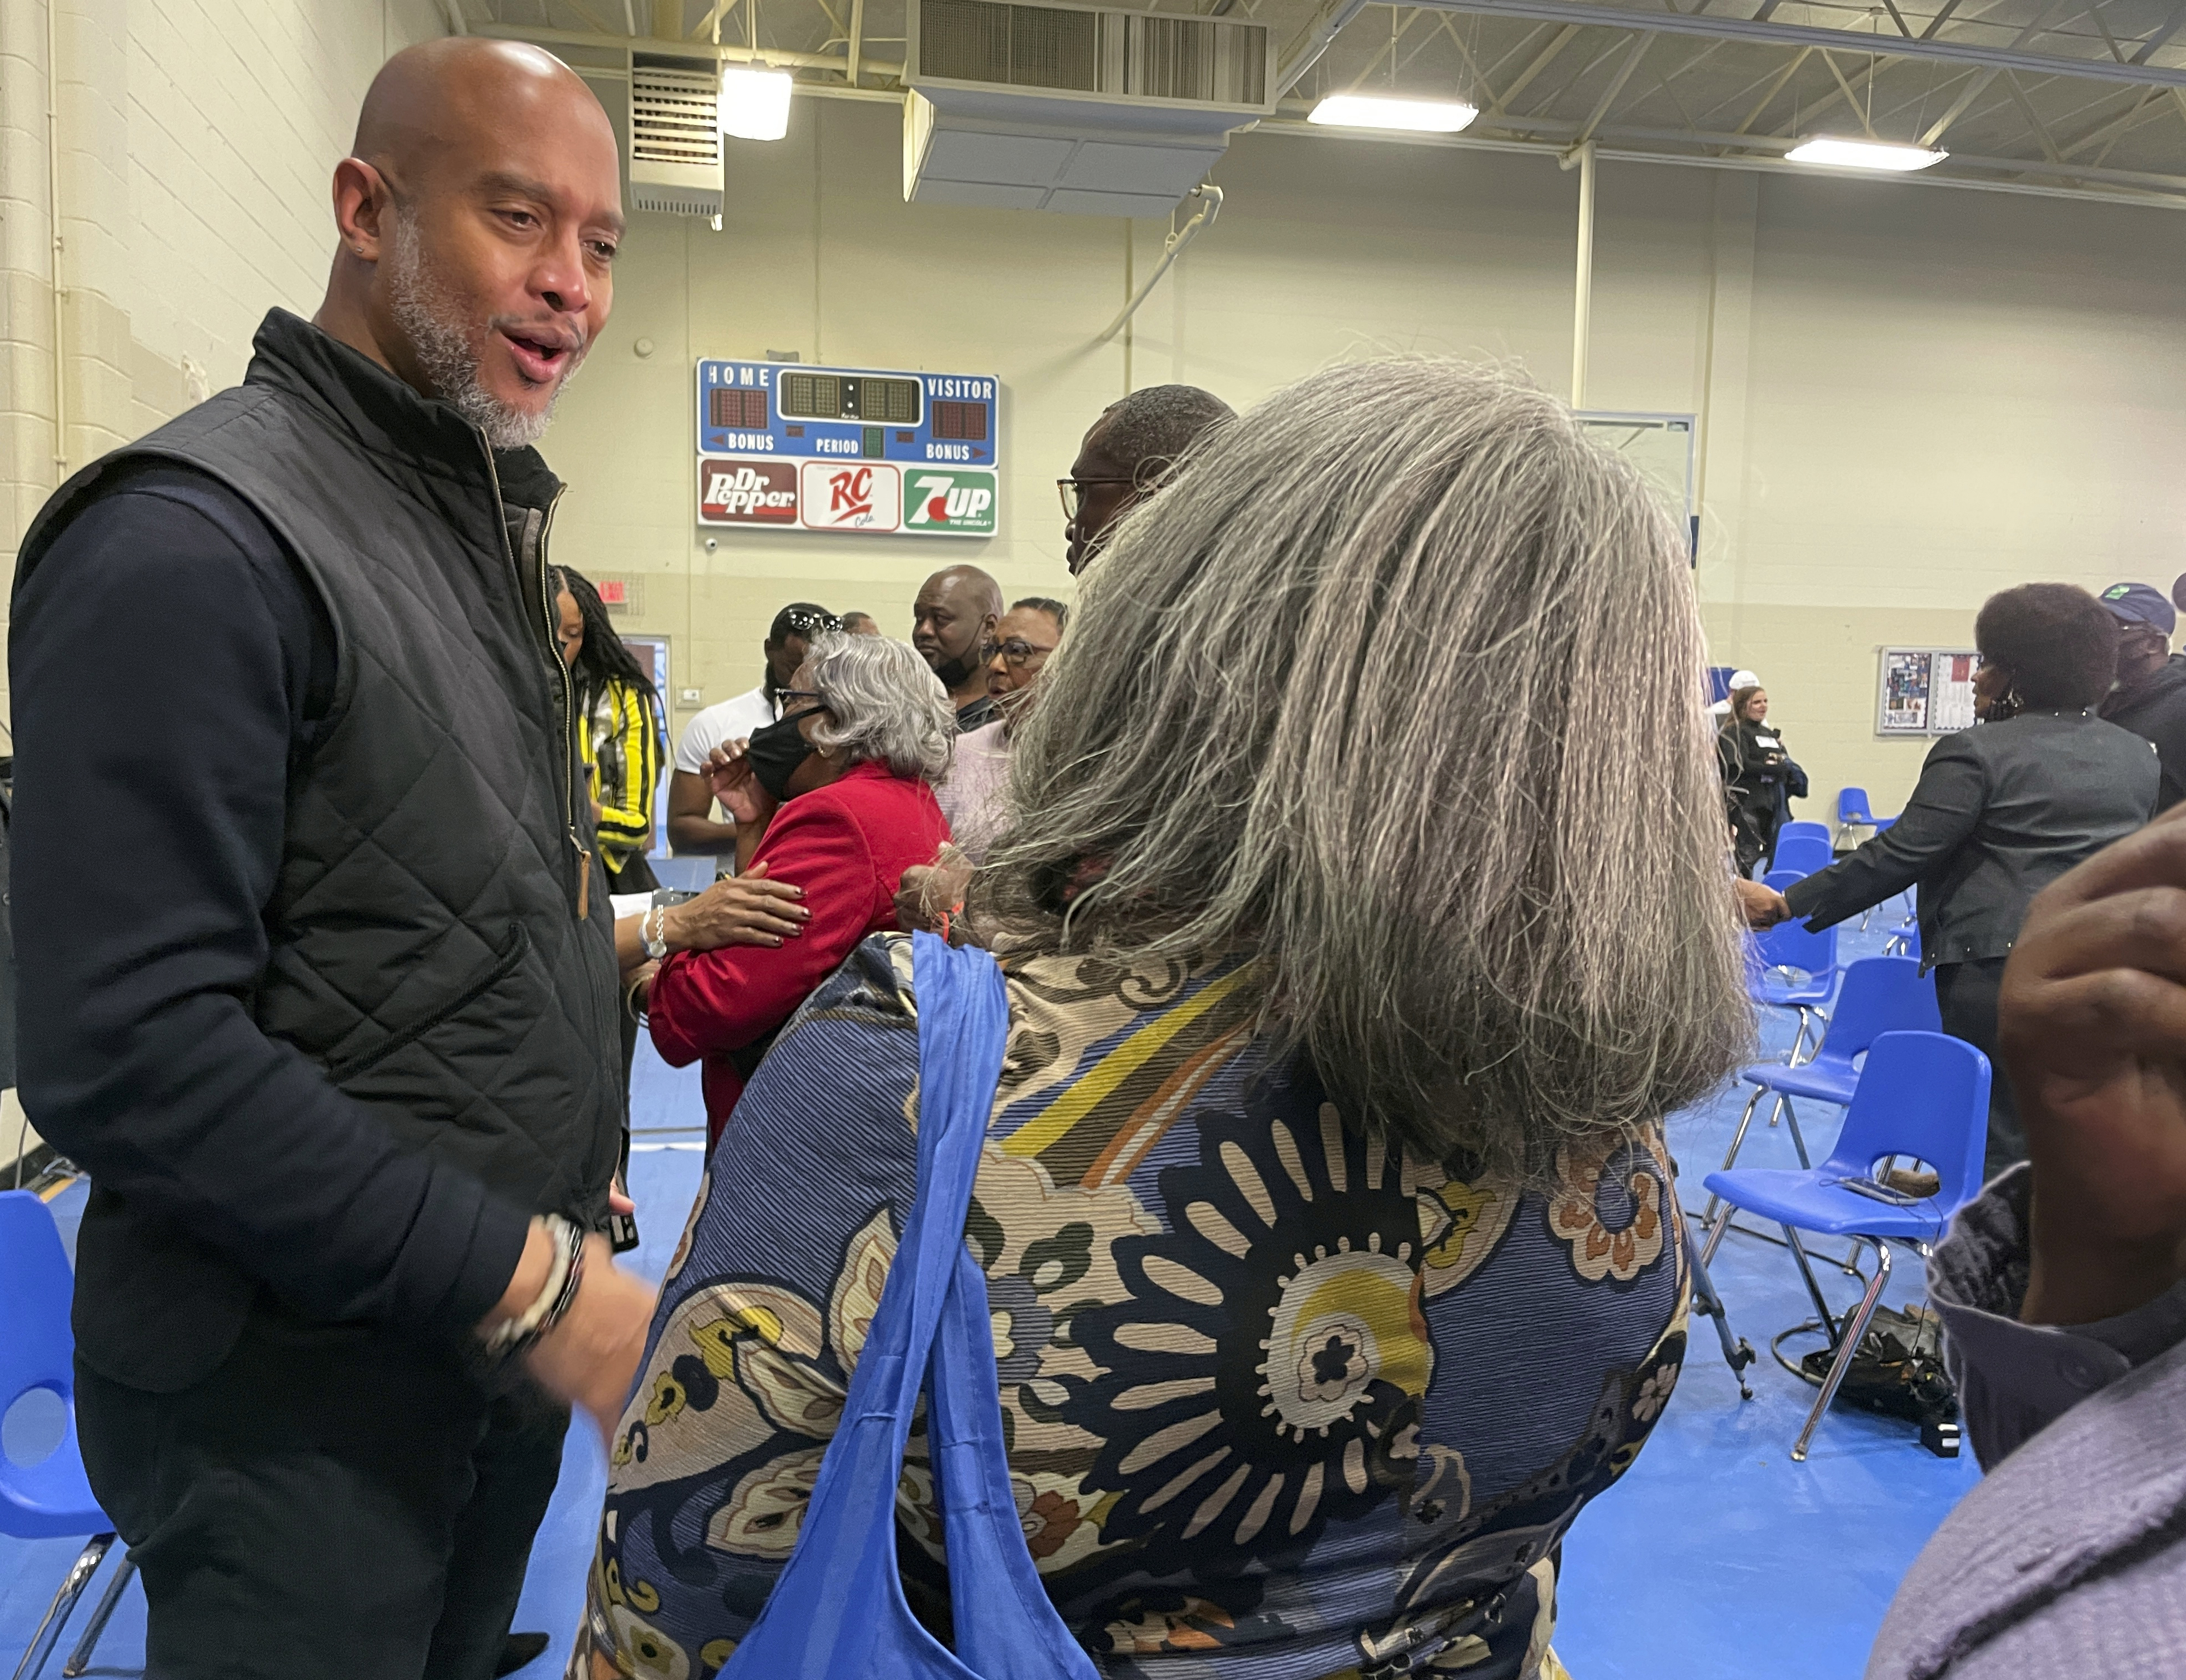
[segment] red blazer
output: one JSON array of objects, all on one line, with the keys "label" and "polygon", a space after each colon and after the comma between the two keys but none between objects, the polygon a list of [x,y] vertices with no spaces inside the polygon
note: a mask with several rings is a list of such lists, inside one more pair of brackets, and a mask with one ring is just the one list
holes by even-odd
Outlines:
[{"label": "red blazer", "polygon": [[870,933],[895,927],[894,894],[905,868],[932,862],[950,831],[928,783],[895,776],[884,764],[866,761],[830,786],[791,798],[774,815],[753,861],[769,863],[769,878],[802,887],[811,917],[803,934],[776,947],[737,945],[703,953],[681,952],[668,957],[651,988],[648,1011],[653,1039],[665,1061],[678,1067],[703,1057],[703,1089],[710,1141],[717,1139],[746,1082],[731,1057],[778,1029],[813,989]]}]

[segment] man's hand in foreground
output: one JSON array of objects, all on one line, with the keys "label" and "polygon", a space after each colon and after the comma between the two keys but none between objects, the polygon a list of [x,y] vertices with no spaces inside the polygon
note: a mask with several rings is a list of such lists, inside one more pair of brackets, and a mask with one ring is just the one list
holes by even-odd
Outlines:
[{"label": "man's hand in foreground", "polygon": [[2030,1282],[2020,1316],[2029,1324],[2086,1324],[2143,1305],[2186,1275],[2186,807],[2180,807],[2060,877],[2033,901],[2006,968],[1999,1004],[1999,1044],[2028,1138],[2034,1172]]}]

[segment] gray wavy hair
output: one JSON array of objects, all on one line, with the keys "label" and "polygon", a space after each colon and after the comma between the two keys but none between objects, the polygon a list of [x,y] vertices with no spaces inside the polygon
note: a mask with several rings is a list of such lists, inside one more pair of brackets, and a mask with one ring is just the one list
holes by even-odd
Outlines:
[{"label": "gray wavy hair", "polygon": [[974,882],[975,904],[1002,946],[1187,961],[1245,949],[1257,956],[1264,1029],[1279,1056],[1307,1055],[1341,1110],[1440,1160],[1468,1150],[1490,1171],[1538,1179],[1561,1145],[1652,1121],[1711,1089],[1752,1039],[1712,739],[1701,708],[1702,644],[1684,537],[1627,462],[1584,436],[1567,406],[1508,372],[1410,359],[1342,367],[1300,381],[1208,438],[1163,495],[1129,513],[1084,586],[1071,629],[1012,746],[1014,822]]},{"label": "gray wavy hair", "polygon": [[897,639],[829,631],[811,641],[804,668],[813,689],[823,697],[832,722],[815,724],[811,739],[822,749],[844,751],[851,763],[881,760],[898,776],[935,780],[945,775],[951,761],[956,728],[954,710],[947,692],[915,647]]}]

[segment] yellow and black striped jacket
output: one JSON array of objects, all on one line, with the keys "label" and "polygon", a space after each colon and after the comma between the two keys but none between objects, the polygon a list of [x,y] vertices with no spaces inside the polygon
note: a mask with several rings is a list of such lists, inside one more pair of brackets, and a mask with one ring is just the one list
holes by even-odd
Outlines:
[{"label": "yellow and black striped jacket", "polygon": [[610,876],[619,872],[632,855],[642,855],[651,846],[654,825],[654,799],[660,773],[663,734],[653,697],[620,681],[610,683],[594,703],[580,736],[584,764],[591,778],[592,797],[601,805],[597,837]]}]

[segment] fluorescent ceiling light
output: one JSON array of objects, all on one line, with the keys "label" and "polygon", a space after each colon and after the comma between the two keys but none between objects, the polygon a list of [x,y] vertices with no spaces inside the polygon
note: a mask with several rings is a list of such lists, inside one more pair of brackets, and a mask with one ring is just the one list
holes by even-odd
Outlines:
[{"label": "fluorescent ceiling light", "polygon": [[719,129],[724,135],[754,140],[778,140],[786,137],[792,94],[793,77],[789,72],[752,65],[725,64],[721,71],[718,115]]},{"label": "fluorescent ceiling light", "polygon": [[1807,141],[1785,154],[1786,161],[1891,172],[1909,172],[1931,167],[1949,155],[1943,150],[1857,139],[1819,137]]},{"label": "fluorescent ceiling light", "polygon": [[1460,102],[1352,94],[1324,97],[1309,115],[1308,121],[1321,125],[1449,133],[1464,130],[1478,116],[1477,107]]}]

